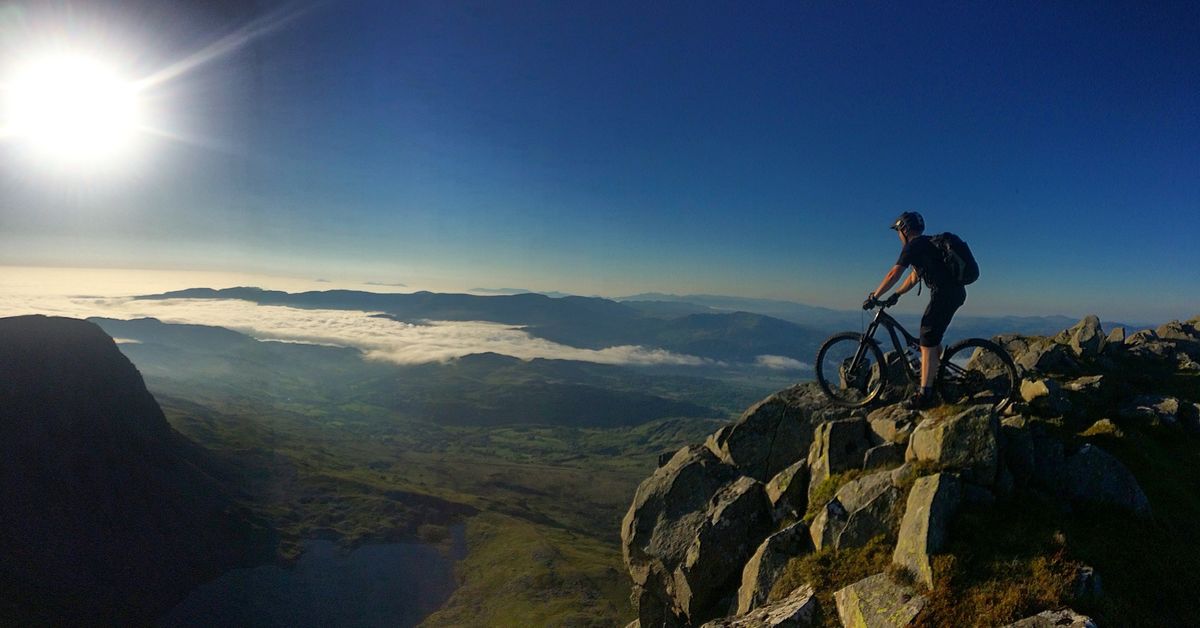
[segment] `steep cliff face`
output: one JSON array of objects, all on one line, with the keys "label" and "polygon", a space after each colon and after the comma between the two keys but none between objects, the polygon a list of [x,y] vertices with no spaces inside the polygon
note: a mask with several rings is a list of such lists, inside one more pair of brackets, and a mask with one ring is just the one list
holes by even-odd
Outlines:
[{"label": "steep cliff face", "polygon": [[[632,581],[632,599],[640,628],[846,626],[878,628],[923,625],[1095,626],[1091,618],[1064,608],[1069,605],[1101,618],[1105,625],[1197,625],[1200,614],[1193,602],[1200,564],[1191,549],[1200,538],[1200,463],[1200,317],[1129,335],[1119,328],[1106,335],[1094,315],[1054,337],[1000,336],[994,339],[1011,353],[1021,373],[1019,400],[1000,413],[987,405],[948,405],[917,413],[897,404],[851,410],[830,404],[815,384],[798,385],[768,397],[707,439],[663,458],[660,467],[639,486],[621,527],[624,559]],[[1169,579],[1151,559],[1171,562]]]},{"label": "steep cliff face", "polygon": [[217,465],[201,449],[173,430],[132,364],[121,354],[113,340],[91,322],[38,315],[0,319],[0,618],[72,623],[147,623],[200,582],[249,559],[269,536],[238,507],[221,481]]}]

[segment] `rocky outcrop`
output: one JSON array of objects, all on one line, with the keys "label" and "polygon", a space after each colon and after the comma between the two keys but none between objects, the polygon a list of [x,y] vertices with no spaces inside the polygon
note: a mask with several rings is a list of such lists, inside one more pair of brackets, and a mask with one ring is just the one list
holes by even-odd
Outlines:
[{"label": "rocky outcrop", "polygon": [[776,520],[781,520],[788,517],[797,518],[807,509],[808,470],[807,461],[801,459],[775,475],[766,485],[766,493],[771,503]]},{"label": "rocky outcrop", "polygon": [[[1169,374],[1196,331],[1195,322],[1126,335],[1105,333],[1098,319],[1090,317],[1053,338],[1011,336],[998,338],[1025,370],[1019,402],[1002,417],[989,406],[949,406],[918,413],[887,403],[868,412],[846,410],[825,402],[815,384],[797,386],[768,397],[700,445],[678,451],[640,487],[624,523],[623,540],[641,626],[750,626],[807,625],[819,612],[827,618],[835,611],[846,626],[904,626],[913,623],[927,601],[917,590],[880,573],[833,592],[837,608],[820,608],[807,587],[780,602],[769,602],[769,593],[797,574],[794,560],[819,551],[818,561],[830,560],[880,537],[891,544],[892,566],[912,575],[915,587],[935,588],[934,557],[947,549],[952,522],[959,511],[986,509],[1007,498],[1035,498],[1069,513],[1076,504],[1098,504],[1148,516],[1151,504],[1132,472],[1097,444],[1133,429],[1200,429],[1200,400],[1178,392],[1168,398],[1148,389],[1159,375]],[[1103,596],[1096,573],[1084,567],[1069,587],[1078,601]],[[1021,622],[1077,621],[1069,611],[1049,611]]]},{"label": "rocky outcrop", "polygon": [[973,406],[961,412],[944,418],[925,418],[914,430],[909,440],[906,460],[927,462],[941,469],[961,469],[964,479],[986,485],[992,484],[996,477],[998,457],[998,437],[999,422],[994,412],[987,406]]},{"label": "rocky outcrop", "polygon": [[817,625],[818,609],[815,592],[811,585],[803,585],[778,602],[759,608],[751,612],[734,617],[717,620],[704,624],[703,628],[807,628]]},{"label": "rocky outcrop", "polygon": [[931,555],[940,551],[946,539],[947,527],[962,498],[962,487],[959,479],[952,474],[940,473],[917,479],[910,492],[893,556],[893,563],[911,573],[916,581],[928,588],[934,587]]},{"label": "rocky outcrop", "polygon": [[622,545],[625,564],[633,580],[635,601],[644,625],[682,625],[675,599],[674,571],[684,563],[700,529],[709,521],[711,500],[724,486],[738,477],[736,469],[720,460],[703,445],[682,448],[663,466],[640,485],[622,524]]},{"label": "rocky outcrop", "polygon": [[761,483],[747,476],[743,476],[724,488],[715,495],[708,513],[687,550],[683,560],[674,571],[672,593],[676,611],[694,624],[722,614],[724,609],[721,603],[732,586],[736,586],[743,566],[768,531],[771,523],[770,506]]},{"label": "rocky outcrop", "polygon": [[899,505],[903,492],[892,482],[892,474],[886,470],[851,481],[839,489],[835,497],[826,504],[812,522],[810,529],[813,546],[817,549],[831,548],[836,549],[862,546],[875,537],[889,531],[899,517]]},{"label": "rocky outcrop", "polygon": [[737,613],[743,614],[762,605],[767,599],[769,593],[788,562],[793,558],[809,553],[812,549],[808,528],[801,522],[797,522],[768,537],[758,548],[747,562],[743,570],[738,595]]},{"label": "rocky outcrop", "polygon": [[1106,341],[1106,337],[1102,329],[1099,318],[1094,315],[1089,315],[1074,326],[1064,331],[1055,337],[1055,342],[1069,346],[1077,357],[1092,359],[1099,356],[1104,348]]},{"label": "rocky outcrop", "polygon": [[797,386],[770,396],[751,407],[733,424],[717,432],[708,441],[709,447],[728,464],[736,466],[743,473],[764,482],[806,455],[814,438],[814,428],[823,421],[848,415],[850,411],[830,406],[821,396],[818,388],[811,386]]},{"label": "rocky outcrop", "polygon": [[927,603],[927,598],[918,594],[910,587],[894,582],[887,574],[876,574],[837,591],[834,595],[838,615],[844,628],[901,628],[910,625]]},{"label": "rocky outcrop", "polygon": [[866,422],[863,418],[850,418],[826,422],[817,426],[807,460],[810,472],[809,498],[826,478],[838,473],[861,467],[864,455],[870,444],[867,437]]}]

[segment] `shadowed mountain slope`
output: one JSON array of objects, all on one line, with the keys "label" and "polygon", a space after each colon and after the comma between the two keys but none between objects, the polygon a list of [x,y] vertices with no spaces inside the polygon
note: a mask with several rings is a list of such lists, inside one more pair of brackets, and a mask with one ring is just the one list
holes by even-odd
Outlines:
[{"label": "shadowed mountain slope", "polygon": [[262,556],[271,535],[235,504],[223,481],[221,465],[170,427],[137,370],[98,326],[81,320],[40,316],[0,318],[0,624],[12,621],[63,624],[147,624],[195,585],[232,567]]}]

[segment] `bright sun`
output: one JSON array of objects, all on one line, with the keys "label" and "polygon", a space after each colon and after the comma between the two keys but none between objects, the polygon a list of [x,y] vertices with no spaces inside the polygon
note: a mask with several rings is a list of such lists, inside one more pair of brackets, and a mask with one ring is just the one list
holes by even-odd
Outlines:
[{"label": "bright sun", "polygon": [[139,98],[135,84],[124,79],[102,61],[82,54],[56,54],[30,60],[22,65],[3,83],[4,97],[3,126],[5,135],[26,145],[40,156],[63,165],[101,165],[128,152],[139,125]]}]

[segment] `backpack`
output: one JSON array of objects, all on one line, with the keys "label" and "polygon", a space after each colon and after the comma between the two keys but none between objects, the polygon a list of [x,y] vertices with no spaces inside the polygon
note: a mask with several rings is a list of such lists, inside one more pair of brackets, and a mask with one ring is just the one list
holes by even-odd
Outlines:
[{"label": "backpack", "polygon": [[947,268],[949,276],[958,284],[963,286],[968,285],[976,281],[979,275],[979,267],[973,255],[966,242],[953,233],[947,232],[929,237],[931,241],[940,253]]}]

